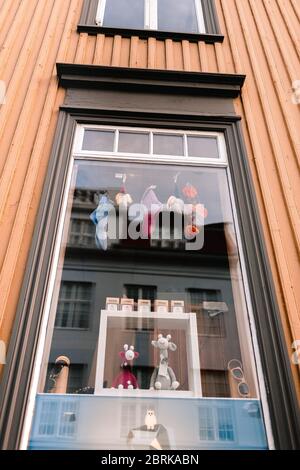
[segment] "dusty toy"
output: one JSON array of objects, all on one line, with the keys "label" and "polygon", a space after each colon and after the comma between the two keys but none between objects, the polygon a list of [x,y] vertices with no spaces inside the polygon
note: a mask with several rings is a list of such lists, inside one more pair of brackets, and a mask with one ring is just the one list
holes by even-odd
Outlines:
[{"label": "dusty toy", "polygon": [[139,388],[137,380],[135,376],[132,372],[133,360],[139,357],[139,353],[134,351],[134,346],[129,347],[126,343],[124,346],[124,351],[119,351],[119,356],[123,361],[121,365],[121,371],[118,375],[113,381],[112,388],[125,389],[137,389]]},{"label": "dusty toy", "polygon": [[168,350],[176,351],[177,347],[171,340],[171,335],[164,336],[160,334],[157,341],[152,341],[151,344],[156,348],[160,349],[160,362],[159,366],[155,368],[151,377],[150,386],[150,390],[154,390],[154,388],[157,390],[176,390],[180,385],[176,378],[175,374],[172,368],[168,366]]}]

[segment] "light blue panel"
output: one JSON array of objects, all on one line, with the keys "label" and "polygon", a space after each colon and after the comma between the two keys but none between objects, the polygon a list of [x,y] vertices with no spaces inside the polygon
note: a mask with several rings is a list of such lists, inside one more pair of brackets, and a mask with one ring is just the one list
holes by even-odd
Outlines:
[{"label": "light blue panel", "polygon": [[[90,395],[66,395],[44,394],[37,396],[29,449],[151,449],[151,443],[156,437],[163,449],[267,449],[267,443],[260,403],[258,400],[236,399],[152,398],[138,397],[105,397]],[[154,410],[157,422],[154,430],[149,432],[143,426],[148,409]]]}]

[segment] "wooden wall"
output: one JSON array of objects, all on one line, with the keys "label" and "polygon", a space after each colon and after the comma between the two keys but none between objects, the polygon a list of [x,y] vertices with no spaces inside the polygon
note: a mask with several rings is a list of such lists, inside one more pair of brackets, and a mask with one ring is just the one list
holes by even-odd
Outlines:
[{"label": "wooden wall", "polygon": [[[55,68],[56,62],[70,62],[100,65],[214,72],[244,73],[248,76],[241,97],[235,101],[236,111],[243,116],[243,128],[272,270],[289,352],[293,339],[300,339],[300,181],[299,177],[300,137],[299,127],[300,106],[292,103],[292,82],[300,78],[300,0],[215,0],[222,32],[225,36],[225,43],[212,45],[182,41],[131,38],[96,36],[75,32],[84,0],[0,0],[0,77],[7,85],[6,101],[0,109],[0,339],[8,342],[11,331],[38,208],[59,109],[64,99],[64,90],[58,89]],[[300,397],[299,368],[292,367]]]}]

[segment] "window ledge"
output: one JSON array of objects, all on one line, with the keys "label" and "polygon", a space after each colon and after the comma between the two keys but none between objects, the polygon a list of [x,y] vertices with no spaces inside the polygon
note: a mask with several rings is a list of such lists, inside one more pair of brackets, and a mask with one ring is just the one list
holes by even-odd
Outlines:
[{"label": "window ledge", "polygon": [[103,34],[107,36],[113,36],[120,35],[123,37],[128,37],[137,36],[142,39],[146,39],[150,37],[163,40],[168,39],[176,40],[178,41],[187,40],[191,42],[198,42],[200,41],[211,44],[216,43],[222,43],[224,39],[224,36],[220,34],[198,33],[186,33],[163,31],[154,30],[136,29],[116,28],[104,27],[95,25],[91,25],[79,24],[76,30],[80,33],[87,33],[91,35]]},{"label": "window ledge", "polygon": [[117,89],[138,92],[154,92],[177,93],[193,95],[212,96],[231,98],[235,98],[239,96],[245,79],[245,75],[233,74],[177,71],[116,67],[62,63],[57,63],[57,71],[60,87],[69,88]]}]

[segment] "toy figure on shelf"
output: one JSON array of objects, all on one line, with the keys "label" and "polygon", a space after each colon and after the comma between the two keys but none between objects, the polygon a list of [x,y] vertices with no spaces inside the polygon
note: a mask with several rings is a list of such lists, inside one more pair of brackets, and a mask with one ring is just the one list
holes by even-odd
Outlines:
[{"label": "toy figure on shelf", "polygon": [[145,417],[145,426],[146,426],[148,431],[150,430],[154,430],[156,425],[157,425],[157,419],[154,410],[150,409],[148,409],[146,414]]},{"label": "toy figure on shelf", "polygon": [[171,335],[168,335],[164,338],[162,334],[158,334],[158,341],[152,341],[152,345],[160,350],[160,362],[159,366],[155,368],[151,377],[150,386],[150,390],[176,390],[180,385],[176,378],[175,374],[172,368],[168,366],[168,350],[176,351],[177,347],[171,340]]},{"label": "toy figure on shelf", "polygon": [[129,347],[126,343],[124,346],[124,351],[120,351],[119,354],[120,357],[123,361],[121,365],[121,371],[118,375],[113,381],[112,388],[125,389],[137,389],[139,388],[137,380],[135,376],[132,372],[133,360],[139,358],[139,353],[134,351],[134,346]]}]

